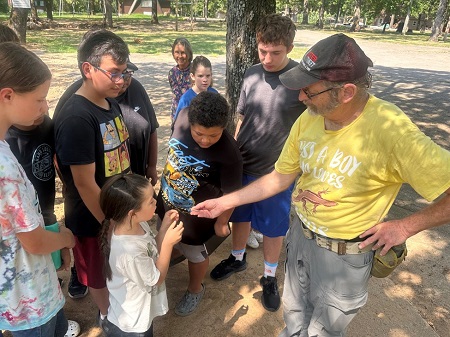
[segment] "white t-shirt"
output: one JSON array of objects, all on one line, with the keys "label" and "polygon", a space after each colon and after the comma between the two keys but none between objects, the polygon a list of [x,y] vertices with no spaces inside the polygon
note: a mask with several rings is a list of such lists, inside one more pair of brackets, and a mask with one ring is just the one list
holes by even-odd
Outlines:
[{"label": "white t-shirt", "polygon": [[142,235],[118,235],[112,234],[111,243],[111,250],[109,261],[112,272],[112,279],[107,283],[110,305],[108,312],[108,320],[125,332],[141,333],[147,331],[150,327],[154,318],[165,314],[168,310],[168,305],[165,282],[156,287],[160,274],[155,264],[158,254],[157,248],[153,233],[147,223],[143,222],[140,224],[146,233]]},{"label": "white t-shirt", "polygon": [[0,330],[7,330],[14,331],[30,329],[40,326],[48,322],[63,307],[65,300],[60,288],[55,269],[50,255],[37,255],[26,252],[15,234],[33,231],[39,226],[44,227],[44,221],[40,212],[38,198],[33,186],[5,141],[0,141],[0,227],[1,231],[0,250],[1,254],[0,267]]}]

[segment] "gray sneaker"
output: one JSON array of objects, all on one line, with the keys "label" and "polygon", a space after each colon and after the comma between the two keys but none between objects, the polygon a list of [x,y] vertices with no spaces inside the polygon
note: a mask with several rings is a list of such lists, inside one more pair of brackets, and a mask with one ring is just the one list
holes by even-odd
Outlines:
[{"label": "gray sneaker", "polygon": [[189,315],[194,312],[197,308],[205,292],[205,286],[206,285],[202,284],[202,291],[199,293],[195,294],[191,293],[188,291],[186,291],[179,303],[176,305],[175,309],[175,313],[180,316],[185,316]]}]

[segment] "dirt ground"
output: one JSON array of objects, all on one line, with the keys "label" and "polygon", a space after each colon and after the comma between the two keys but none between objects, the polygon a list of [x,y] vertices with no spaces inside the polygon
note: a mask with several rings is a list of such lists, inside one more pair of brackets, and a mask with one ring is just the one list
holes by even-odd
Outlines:
[{"label": "dirt ground", "polygon": [[[446,227],[422,233],[407,241],[410,252],[407,261],[385,280],[372,280],[370,296],[376,299],[373,289],[383,289],[385,295],[392,299],[379,307],[368,305],[350,326],[349,336],[412,336],[423,337],[414,326],[397,326],[393,317],[393,328],[384,333],[367,330],[368,322],[375,321],[391,308],[395,315],[395,303],[401,300],[423,319],[437,336],[450,337],[450,268],[449,251],[450,229]],[[442,146],[450,148],[450,129],[448,124],[450,107],[449,98],[450,51],[446,48],[429,48],[398,45],[365,41],[360,41],[361,45],[374,62],[374,86],[372,92],[381,97],[394,102],[407,112],[420,128]],[[172,310],[166,315],[155,320],[155,336],[167,337],[178,336],[218,337],[267,336],[277,336],[283,327],[282,309],[272,314],[265,310],[260,303],[261,289],[258,281],[263,272],[262,247],[255,250],[248,249],[248,267],[246,271],[236,274],[221,282],[214,281],[207,275],[205,279],[206,293],[198,310],[189,317],[177,317]],[[157,57],[135,54],[130,57],[141,69],[134,75],[146,87],[156,111],[160,127],[158,131],[159,144],[158,169],[160,174],[166,156],[169,131],[170,90],[167,81],[167,73],[174,64],[170,54]],[[47,54],[37,51],[51,69],[54,77],[49,97],[51,115],[59,97],[67,86],[79,78],[74,54]],[[75,301],[67,296],[65,309],[67,317],[80,322],[83,337],[101,336],[101,330],[95,326],[97,310],[89,296]],[[188,277],[186,261],[170,268],[166,283],[170,310],[174,307],[186,289]],[[390,217],[404,216],[427,204],[407,186],[400,192]],[[215,87],[224,94],[225,60],[223,56],[212,58]],[[324,37],[323,33],[312,31],[299,31],[296,38],[295,46],[309,46]],[[210,258],[210,269],[229,255],[231,240],[227,239]],[[63,200],[59,192],[56,204],[57,218],[63,222]],[[278,268],[279,286],[282,293],[284,250]],[[63,291],[67,292],[69,272],[59,272],[64,281]]]}]

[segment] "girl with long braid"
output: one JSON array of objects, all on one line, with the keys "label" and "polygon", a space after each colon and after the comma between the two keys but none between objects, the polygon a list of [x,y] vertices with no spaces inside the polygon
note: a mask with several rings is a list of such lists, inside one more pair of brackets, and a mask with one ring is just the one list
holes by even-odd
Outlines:
[{"label": "girl with long braid", "polygon": [[154,191],[150,181],[139,175],[133,174],[113,176],[103,187],[100,194],[100,206],[105,215],[100,236],[100,246],[105,258],[104,273],[106,278],[110,304],[107,317],[103,325],[106,336],[137,336],[148,337],[153,336],[153,328],[152,321],[157,316],[164,315],[168,310],[166,290],[164,282],[168,269],[173,246],[180,241],[184,228],[177,211],[169,211],[163,219],[160,231],[154,236],[147,222],[153,217],[156,207],[156,201],[153,197]]}]

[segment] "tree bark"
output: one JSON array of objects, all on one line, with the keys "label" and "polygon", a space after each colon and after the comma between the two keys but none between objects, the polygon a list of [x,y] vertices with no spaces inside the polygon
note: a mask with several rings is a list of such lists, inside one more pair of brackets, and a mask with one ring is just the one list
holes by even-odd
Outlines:
[{"label": "tree bark", "polygon": [[227,129],[234,135],[236,110],[243,78],[245,72],[250,66],[259,62],[255,33],[257,24],[261,18],[270,13],[275,13],[276,7],[276,0],[267,1],[253,0],[228,0],[227,5],[226,65],[226,96],[231,108],[230,120]]},{"label": "tree bark", "polygon": [[103,0],[104,2],[104,27],[113,28],[112,8],[112,4],[111,0]]},{"label": "tree bark", "polygon": [[442,32],[444,20],[445,11],[447,7],[447,0],[440,0],[440,2],[433,25],[431,34],[428,40],[431,41],[437,42],[439,36]]},{"label": "tree bark", "polygon": [[319,16],[318,20],[317,25],[318,28],[323,29],[324,25],[324,12],[325,12],[323,0],[320,5],[319,12]]},{"label": "tree bark", "polygon": [[27,20],[28,14],[31,10],[28,8],[12,8],[10,19],[10,25],[11,27],[15,32],[18,36],[22,44],[26,44],[26,40]]},{"label": "tree bark", "polygon": [[35,0],[31,0],[30,2],[31,8],[31,18],[33,22],[37,23],[39,21],[39,17],[37,11],[34,1]]},{"label": "tree bark", "polygon": [[413,0],[410,0],[409,6],[408,6],[407,10],[407,14],[405,18],[404,25],[402,31],[402,35],[406,35],[409,29],[409,22]]},{"label": "tree bark", "polygon": [[352,32],[359,31],[360,29],[359,23],[361,10],[361,4],[360,0],[356,0],[355,3],[355,8],[354,13],[352,26],[351,26],[349,31]]},{"label": "tree bark", "polygon": [[95,14],[95,4],[94,0],[88,0],[89,6],[89,15],[91,15]]},{"label": "tree bark", "polygon": [[52,0],[45,0],[45,5],[47,14],[47,19],[52,20],[53,20],[53,10],[52,6],[53,4]]},{"label": "tree bark", "polygon": [[308,6],[308,0],[304,0],[303,4],[302,19],[302,24],[308,24],[309,9]]},{"label": "tree bark", "polygon": [[158,15],[158,0],[152,0],[152,18],[151,23],[154,24],[159,24]]},{"label": "tree bark", "polygon": [[337,11],[335,17],[335,27],[337,23],[338,23],[342,7],[342,0],[339,0],[337,6]]},{"label": "tree bark", "polygon": [[208,0],[204,0],[204,6],[203,11],[205,22],[207,22],[208,18]]}]

